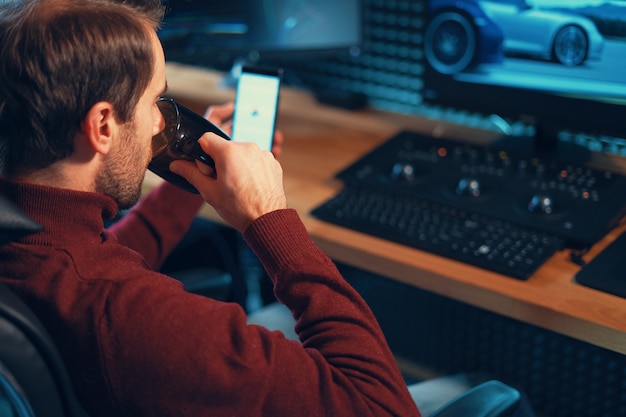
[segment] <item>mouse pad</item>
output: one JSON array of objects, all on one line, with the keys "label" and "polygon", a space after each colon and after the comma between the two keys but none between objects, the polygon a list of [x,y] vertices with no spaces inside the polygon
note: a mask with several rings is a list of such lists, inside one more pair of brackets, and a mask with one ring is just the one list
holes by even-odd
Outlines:
[{"label": "mouse pad", "polygon": [[626,299],[626,233],[623,233],[585,266],[581,269],[575,277],[575,281],[582,285],[586,286],[622,297]]}]

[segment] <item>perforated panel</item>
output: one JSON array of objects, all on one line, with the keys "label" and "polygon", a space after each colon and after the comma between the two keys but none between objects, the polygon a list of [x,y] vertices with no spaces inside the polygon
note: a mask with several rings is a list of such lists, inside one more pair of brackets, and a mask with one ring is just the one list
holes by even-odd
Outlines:
[{"label": "perforated panel", "polygon": [[460,372],[485,372],[510,384],[520,387],[527,395],[535,411],[542,416],[557,417],[617,417],[626,415],[626,356],[477,308],[343,265],[339,267],[347,278],[364,297],[378,318],[392,348],[396,354],[443,374],[452,374]]},{"label": "perforated panel", "polygon": [[311,62],[289,63],[290,69],[294,70],[305,85],[315,88],[326,88],[349,92],[363,93],[369,97],[369,103],[377,108],[406,113],[414,113],[421,101],[420,92],[422,84],[421,77],[423,72],[422,59],[422,29],[424,22],[424,4],[420,1],[398,0],[363,0],[364,44],[359,54]]}]

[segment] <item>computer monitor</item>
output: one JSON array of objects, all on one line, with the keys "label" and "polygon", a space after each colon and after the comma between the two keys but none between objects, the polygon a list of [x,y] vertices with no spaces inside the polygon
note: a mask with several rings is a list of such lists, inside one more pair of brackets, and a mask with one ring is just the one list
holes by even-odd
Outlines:
[{"label": "computer monitor", "polygon": [[215,68],[223,70],[246,63],[257,64],[269,59],[282,61],[307,57],[312,58],[340,52],[348,53],[351,48],[359,48],[361,41],[361,0],[168,0],[163,0],[168,9],[163,26],[159,33],[168,60]]},{"label": "computer monitor", "polygon": [[494,114],[512,122],[523,121],[535,129],[528,142],[518,137],[499,141],[494,145],[516,153],[582,162],[588,156],[581,147],[558,141],[558,133],[565,131],[624,138],[626,134],[626,1],[568,0],[428,0],[428,16],[424,39],[426,69],[423,96],[425,102],[474,111],[487,115]]}]

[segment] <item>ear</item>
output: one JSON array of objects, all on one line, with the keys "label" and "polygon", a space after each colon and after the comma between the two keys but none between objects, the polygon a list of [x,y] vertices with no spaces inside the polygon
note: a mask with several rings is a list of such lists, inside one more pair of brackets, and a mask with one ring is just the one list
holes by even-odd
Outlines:
[{"label": "ear", "polygon": [[115,118],[112,104],[108,102],[99,102],[92,106],[81,123],[82,132],[90,144],[94,151],[103,154],[107,154],[110,149],[112,141],[118,129],[118,124]]}]

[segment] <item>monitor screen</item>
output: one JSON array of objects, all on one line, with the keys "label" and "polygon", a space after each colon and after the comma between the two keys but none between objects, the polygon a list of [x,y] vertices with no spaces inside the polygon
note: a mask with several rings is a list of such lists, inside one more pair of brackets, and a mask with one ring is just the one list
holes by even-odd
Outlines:
[{"label": "monitor screen", "polygon": [[590,134],[626,137],[626,1],[594,0],[429,0],[428,17],[424,40],[426,70],[423,96],[425,101],[499,116],[514,121],[524,121],[537,128],[533,146],[559,146],[554,133],[565,130]]},{"label": "monitor screen", "polygon": [[348,50],[361,43],[361,9],[360,0],[240,0],[222,1],[206,0],[163,0],[168,9],[163,26],[159,33],[168,60],[222,68],[230,67],[237,60],[255,63],[267,58],[274,59],[302,58],[302,55],[325,54]]}]

